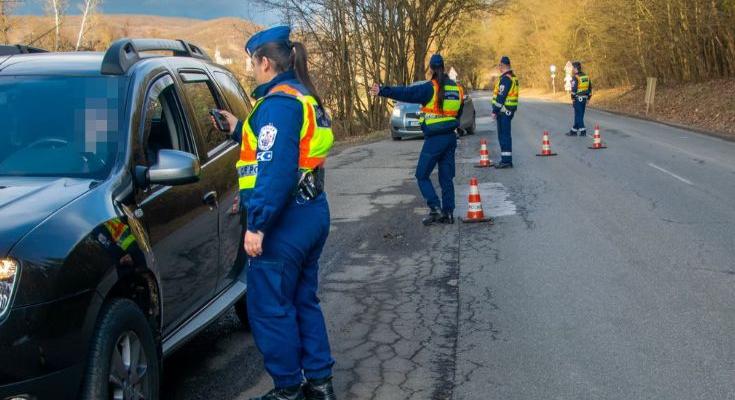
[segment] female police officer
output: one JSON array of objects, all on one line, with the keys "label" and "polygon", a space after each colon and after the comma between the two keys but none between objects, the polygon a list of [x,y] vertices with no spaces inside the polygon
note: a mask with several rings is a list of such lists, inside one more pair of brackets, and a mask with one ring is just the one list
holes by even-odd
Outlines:
[{"label": "female police officer", "polygon": [[[453,212],[455,207],[453,179],[455,175],[455,152],[457,144],[455,131],[459,124],[464,95],[463,89],[446,76],[443,58],[438,53],[430,58],[431,81],[424,84],[405,87],[400,86],[384,87],[374,84],[371,90],[372,96],[381,96],[404,102],[422,104],[423,117],[421,124],[425,139],[420,155],[415,175],[421,192],[430,209],[429,215],[423,219],[423,225],[429,225],[437,222],[450,224],[454,222]],[[437,164],[442,196],[441,203],[430,180],[430,175]],[[438,214],[441,207],[442,215]]]},{"label": "female police officer", "polygon": [[256,344],[263,355],[266,369],[273,379],[275,388],[258,399],[264,400],[335,399],[331,381],[333,363],[324,320],[317,296],[318,261],[329,232],[330,218],[326,196],[323,192],[325,159],[333,143],[331,124],[309,76],[306,51],[303,44],[289,41],[290,27],[278,26],[255,34],[246,45],[258,86],[253,94],[257,101],[248,119],[242,123],[229,113],[223,113],[241,141],[241,155],[238,164],[241,194],[247,207],[247,229],[244,240],[245,249],[250,258],[247,275],[248,285],[247,300],[250,323]]}]

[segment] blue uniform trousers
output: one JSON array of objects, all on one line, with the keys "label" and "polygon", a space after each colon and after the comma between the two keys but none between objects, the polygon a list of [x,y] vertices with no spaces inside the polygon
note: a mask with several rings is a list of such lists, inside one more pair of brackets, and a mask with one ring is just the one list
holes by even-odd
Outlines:
[{"label": "blue uniform trousers", "polygon": [[573,101],[574,115],[574,125],[572,130],[573,132],[586,133],[586,130],[584,122],[584,118],[587,102],[587,98],[582,97],[580,102],[579,97],[575,97]]},{"label": "blue uniform trousers", "polygon": [[496,123],[497,121],[498,140],[501,150],[501,162],[506,163],[512,163],[512,146],[511,125],[511,121],[515,113],[511,111],[509,116],[506,112],[501,111],[497,113]]},{"label": "blue uniform trousers", "polygon": [[298,205],[295,199],[283,210],[277,222],[264,237],[263,255],[250,259],[247,275],[247,301],[250,323],[256,345],[263,355],[266,369],[271,376],[277,389],[301,384],[305,375],[307,379],[319,379],[331,376],[334,361],[331,355],[326,326],[317,295],[319,265],[318,261],[329,232],[330,218],[326,195],[322,194],[316,199]]},{"label": "blue uniform trousers", "polygon": [[[455,210],[454,187],[453,180],[455,176],[455,153],[457,145],[457,141],[454,130],[446,133],[427,136],[424,142],[419,158],[415,176],[420,190],[429,207],[441,210],[446,213],[451,213]],[[438,170],[439,182],[442,193],[442,201],[440,202],[439,198],[430,179],[430,174],[438,163]]]}]

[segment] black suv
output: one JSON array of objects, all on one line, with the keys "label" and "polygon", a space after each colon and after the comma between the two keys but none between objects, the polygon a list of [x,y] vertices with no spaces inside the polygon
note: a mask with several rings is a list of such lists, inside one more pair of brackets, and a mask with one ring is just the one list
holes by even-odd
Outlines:
[{"label": "black suv", "polygon": [[235,163],[239,156],[238,145],[210,124],[209,109],[226,109],[244,120],[250,108],[249,99],[230,71],[211,62],[200,48],[184,41],[149,39],[123,39],[113,43],[106,53],[49,53],[21,46],[0,46],[0,399],[158,399],[162,359],[234,304],[240,318],[247,321],[243,298],[246,289]]}]

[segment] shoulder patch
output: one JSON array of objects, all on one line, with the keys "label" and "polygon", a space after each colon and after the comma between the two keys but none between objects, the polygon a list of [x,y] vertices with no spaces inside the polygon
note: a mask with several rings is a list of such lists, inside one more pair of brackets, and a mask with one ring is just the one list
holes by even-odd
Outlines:
[{"label": "shoulder patch", "polygon": [[505,85],[501,84],[500,86],[499,84],[499,89],[498,89],[500,94],[502,94],[503,93],[505,89]]},{"label": "shoulder patch", "polygon": [[266,151],[270,150],[273,146],[278,132],[277,128],[273,124],[269,124],[262,127],[259,132],[258,137],[258,146],[260,150]]}]

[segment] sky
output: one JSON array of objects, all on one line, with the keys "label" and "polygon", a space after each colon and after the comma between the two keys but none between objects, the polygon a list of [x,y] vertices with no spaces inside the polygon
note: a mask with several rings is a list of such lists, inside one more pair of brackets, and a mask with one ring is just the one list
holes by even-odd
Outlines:
[{"label": "sky", "polygon": [[[118,14],[146,14],[164,16],[182,17],[202,19],[212,19],[222,17],[238,17],[250,20],[261,25],[271,25],[279,22],[277,16],[272,12],[265,11],[252,0],[103,0],[100,9],[103,13]],[[16,9],[16,14],[44,15],[44,5],[47,0],[23,0],[23,4]],[[68,9],[68,14],[80,14],[79,7],[83,0],[69,0],[70,5]]]}]

